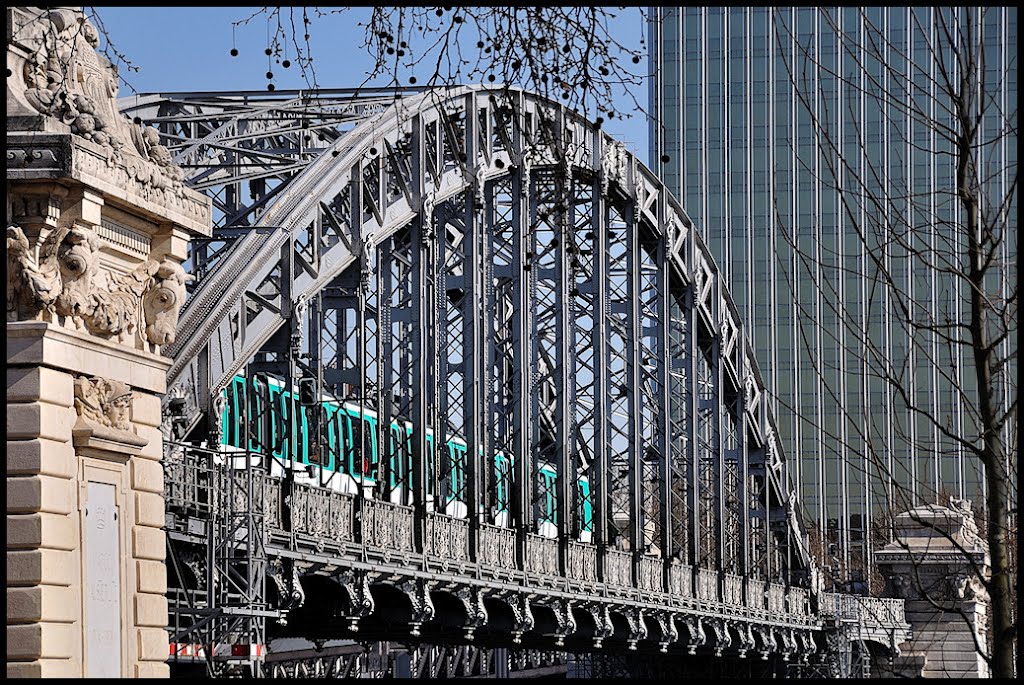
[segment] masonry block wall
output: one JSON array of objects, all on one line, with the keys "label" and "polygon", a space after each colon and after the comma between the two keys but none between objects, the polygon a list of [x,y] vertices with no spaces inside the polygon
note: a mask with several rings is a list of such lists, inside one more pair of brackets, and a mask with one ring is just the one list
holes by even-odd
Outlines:
[{"label": "masonry block wall", "polygon": [[182,174],[152,131],[133,124],[116,111],[116,71],[95,51],[99,35],[77,8],[8,8],[7,179],[7,676],[12,677],[166,677],[168,649],[161,421],[161,399],[170,362],[159,348],[173,341],[188,278],[183,268],[189,237],[210,234],[210,199],[182,186]]}]

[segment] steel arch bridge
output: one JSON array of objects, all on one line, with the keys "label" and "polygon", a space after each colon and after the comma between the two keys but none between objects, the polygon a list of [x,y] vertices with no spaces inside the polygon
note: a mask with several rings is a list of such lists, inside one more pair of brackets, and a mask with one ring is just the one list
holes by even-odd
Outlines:
[{"label": "steel arch bridge", "polygon": [[[684,211],[651,172],[594,124],[555,103],[519,90],[466,88],[380,93],[337,91],[269,98],[254,93],[150,95],[124,100],[124,111],[157,125],[194,186],[212,193],[219,222],[214,239],[193,245],[191,262],[198,279],[182,312],[165,405],[172,655],[198,644],[217,673],[233,661],[260,661],[259,647],[275,636],[396,640],[444,649],[476,644],[483,656],[459,672],[488,671],[488,648],[612,653],[649,650],[728,659],[756,653],[775,666],[825,649],[822,600],[764,386],[735,308],[707,248]],[[857,620],[861,637],[889,644],[907,631],[900,605],[863,599],[874,619]],[[417,648],[413,672],[428,672],[439,654]]]}]

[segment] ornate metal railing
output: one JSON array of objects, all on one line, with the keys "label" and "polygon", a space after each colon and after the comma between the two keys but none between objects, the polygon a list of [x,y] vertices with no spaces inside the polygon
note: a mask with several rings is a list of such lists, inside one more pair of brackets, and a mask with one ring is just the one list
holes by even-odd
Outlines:
[{"label": "ornate metal railing", "polygon": [[644,556],[640,558],[638,584],[640,589],[661,592],[663,591],[662,568],[662,562],[661,558]]},{"label": "ornate metal railing", "polygon": [[766,608],[766,600],[765,581],[752,578],[746,578],[746,606],[751,609],[762,611]]},{"label": "ornate metal railing", "polygon": [[769,612],[776,615],[784,614],[785,610],[785,586],[775,583],[769,583],[767,594],[767,607]]},{"label": "ornate metal railing", "polygon": [[410,551],[414,550],[413,539],[413,510],[409,508],[387,502],[372,500],[362,500],[361,505],[361,541],[366,545],[398,551]]},{"label": "ornate metal railing", "polygon": [[515,530],[483,524],[480,526],[477,562],[489,566],[511,569],[516,567],[515,541]]},{"label": "ornate metal railing", "polygon": [[791,587],[788,591],[788,606],[790,614],[804,615],[808,614],[807,591],[801,588]]},{"label": "ornate metal railing", "polygon": [[696,583],[696,595],[698,599],[705,601],[718,601],[718,573],[710,569],[700,568],[697,570]]},{"label": "ornate metal railing", "polygon": [[607,550],[605,559],[604,580],[606,584],[628,587],[632,586],[631,567],[631,556],[628,552],[624,552],[615,550]]},{"label": "ornate metal railing", "polygon": [[[257,481],[258,485],[257,490],[259,494],[265,524],[268,530],[280,530],[283,526],[281,486],[281,481],[262,473]],[[351,509],[349,509],[348,518],[349,531],[351,531]]]},{"label": "ornate metal railing", "polygon": [[353,497],[318,488],[297,484],[293,486],[290,501],[292,531],[313,537],[322,548],[324,542],[340,543],[353,540]]},{"label": "ornate metal railing", "polygon": [[469,559],[468,521],[434,513],[428,513],[425,522],[425,553],[446,559],[462,561]]},{"label": "ornate metal railing", "polygon": [[551,575],[559,575],[558,558],[558,542],[554,539],[531,534],[526,537],[526,570],[530,572]]},{"label": "ornate metal railing", "polygon": [[688,598],[693,598],[693,570],[691,566],[683,564],[673,561],[669,569],[669,592],[673,595]]},{"label": "ornate metal railing", "polygon": [[567,551],[567,574],[570,579],[591,582],[597,582],[597,551],[594,545],[569,541]]},{"label": "ornate metal railing", "polygon": [[825,592],[819,595],[819,612],[823,618],[862,622],[885,626],[902,625],[906,623],[905,614],[905,604],[903,599],[868,597]]},{"label": "ornate metal railing", "polygon": [[169,445],[163,461],[165,473],[165,503],[169,510],[177,510],[201,516],[209,516],[213,505],[212,489],[214,472],[212,462],[212,453],[196,449],[184,449]]},{"label": "ornate metal railing", "polygon": [[723,575],[723,601],[727,604],[738,606],[743,606],[743,577],[727,573]]}]

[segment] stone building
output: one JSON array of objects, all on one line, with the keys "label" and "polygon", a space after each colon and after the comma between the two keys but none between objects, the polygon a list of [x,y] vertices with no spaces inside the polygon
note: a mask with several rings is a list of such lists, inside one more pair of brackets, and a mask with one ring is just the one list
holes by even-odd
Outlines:
[{"label": "stone building", "polygon": [[153,130],[134,124],[116,111],[117,70],[97,52],[98,33],[78,8],[9,8],[7,62],[7,676],[12,677],[97,676],[128,677],[167,676],[167,617],[160,401],[170,361],[159,353],[173,339],[188,277],[183,268],[189,237],[210,234],[210,199],[182,186],[182,175]]}]

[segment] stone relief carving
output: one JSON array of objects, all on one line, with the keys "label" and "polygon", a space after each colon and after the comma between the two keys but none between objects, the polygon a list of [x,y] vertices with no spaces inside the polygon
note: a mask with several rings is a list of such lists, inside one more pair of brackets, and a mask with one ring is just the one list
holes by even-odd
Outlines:
[{"label": "stone relief carving", "polygon": [[94,377],[77,376],[74,381],[74,405],[79,416],[98,425],[129,432],[134,432],[130,419],[132,392],[131,388],[123,382]]},{"label": "stone relief carving", "polygon": [[7,229],[8,264],[8,285],[7,302],[8,320],[31,318],[42,312],[52,319],[54,315],[66,317],[76,326],[102,337],[130,336],[138,330],[145,340],[155,345],[165,345],[174,341],[179,313],[186,297],[185,285],[192,277],[178,264],[170,260],[147,260],[127,274],[111,278],[99,269],[97,261],[102,240],[92,229],[78,226],[53,230],[41,241],[36,255],[23,231],[18,225],[9,225]]},{"label": "stone relief carving", "polygon": [[37,255],[20,226],[8,225],[6,234],[8,283],[7,284],[7,304],[8,320],[16,320],[29,317],[53,304],[60,292],[60,273],[57,264],[57,248],[64,233],[51,233],[40,243]]},{"label": "stone relief carving", "polygon": [[183,176],[182,170],[174,164],[167,148],[159,144],[159,133],[154,129],[135,124],[119,113],[117,108],[118,76],[116,67],[95,50],[99,45],[99,33],[79,9],[59,7],[19,18],[11,39],[27,52],[20,70],[24,85],[23,93],[13,93],[34,110],[58,120],[69,127],[71,132],[101,146],[110,165],[120,160],[122,151],[126,149],[151,164],[145,178],[136,176],[143,183],[180,187]]}]

